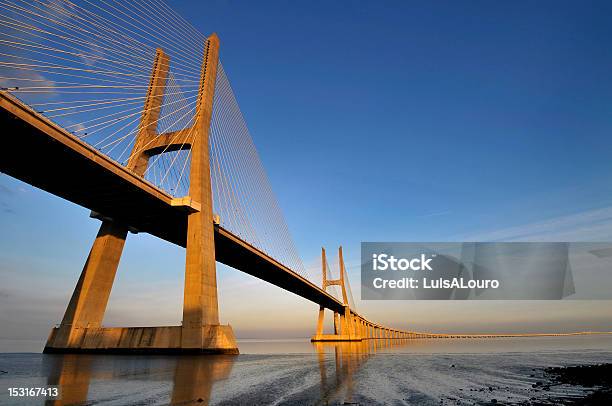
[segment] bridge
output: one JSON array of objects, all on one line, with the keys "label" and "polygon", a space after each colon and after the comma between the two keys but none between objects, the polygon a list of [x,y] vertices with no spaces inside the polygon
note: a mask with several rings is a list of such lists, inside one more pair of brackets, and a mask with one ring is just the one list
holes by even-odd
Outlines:
[{"label": "bridge", "polygon": [[[89,1],[5,0],[0,6],[0,125],[3,129],[0,171],[89,210],[101,224],[59,327],[51,329],[44,352],[161,353],[238,353],[238,349],[231,325],[220,325],[217,295],[216,265],[217,261],[270,283],[319,305],[318,323],[312,341],[321,342],[427,338],[479,338],[522,335],[451,335],[404,331],[377,323],[356,311],[340,247],[338,274],[333,273],[322,250],[322,277],[310,274],[300,259],[220,59],[220,41],[217,35],[204,36],[161,0],[137,0],[128,3],[117,0]],[[186,249],[182,324],[157,327],[105,327],[101,325],[128,233],[147,233]],[[325,310],[333,313],[333,334],[323,333]]]},{"label": "bridge", "polygon": [[[102,224],[61,326],[53,330],[46,351],[51,352],[79,344],[82,351],[92,345],[97,349],[106,349],[110,340],[121,338],[140,349],[157,349],[157,341],[176,339],[176,345],[183,327],[121,328],[104,328],[100,327],[122,250],[128,231],[149,233],[177,245],[189,249],[187,240],[189,216],[202,212],[201,204],[188,196],[175,198],[93,148],[42,116],[3,90],[0,94],[0,125],[7,129],[7,133],[20,135],[9,138],[5,151],[23,149],[31,152],[30,157],[36,166],[13,154],[3,153],[0,162],[2,172],[91,210],[93,216],[101,220]],[[331,272],[323,249],[323,286],[319,287],[309,280],[220,225],[209,210],[209,221],[213,234],[214,260],[252,275],[296,294],[321,306],[317,328],[313,341],[353,341],[368,338],[419,338],[428,334],[402,331],[371,322],[350,308],[347,293],[346,272],[340,247],[340,280],[326,279]],[[323,320],[324,308],[334,312],[334,334],[323,335]],[[340,285],[344,301],[327,292],[325,287]],[[227,326],[219,326],[224,332],[223,342],[234,342]],[[86,178],[93,187],[83,187],[81,178]],[[67,345],[57,346],[60,338],[69,339]],[[152,344],[141,348],[146,338]],[[212,293],[216,298],[216,283]],[[213,312],[214,320],[218,320],[218,315]],[[70,330],[62,336],[62,329]],[[185,290],[194,288],[186,284]],[[41,172],[40,167],[49,168]]]},{"label": "bridge", "polygon": [[[360,341],[364,339],[421,337],[419,333],[402,331],[374,323],[356,311],[347,298],[350,288],[340,251],[340,276],[333,280],[323,251],[323,285],[307,274],[292,241],[219,57],[220,41],[216,34],[205,37],[161,0],[137,1],[129,5],[115,0],[99,2],[65,0],[58,2],[13,0],[1,4],[0,123],[4,131],[0,171],[87,209],[101,224],[60,325],[51,331],[44,352],[115,352],[144,353],[167,352],[238,353],[238,349],[231,325],[220,325],[217,296],[216,261],[273,284],[321,306],[314,341]],[[147,233],[186,249],[185,280],[182,324],[177,326],[104,328],[102,321],[128,233]],[[334,334],[323,334],[324,310],[333,312]],[[342,290],[342,298],[327,291],[336,284]]]}]

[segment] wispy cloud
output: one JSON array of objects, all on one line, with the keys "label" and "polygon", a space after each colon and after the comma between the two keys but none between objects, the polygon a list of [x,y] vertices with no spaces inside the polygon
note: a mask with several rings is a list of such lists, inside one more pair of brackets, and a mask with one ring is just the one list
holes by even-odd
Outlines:
[{"label": "wispy cloud", "polygon": [[441,216],[447,215],[452,213],[452,211],[450,210],[445,210],[443,211],[439,211],[425,214],[417,216],[417,218],[425,218]]},{"label": "wispy cloud", "polygon": [[86,127],[81,123],[76,123],[71,126],[72,131],[76,133],[80,133],[85,131]]},{"label": "wispy cloud", "polygon": [[3,204],[3,212],[7,214],[16,214],[15,210],[9,207],[4,203]]},{"label": "wispy cloud", "polygon": [[462,236],[461,241],[565,241],[569,242],[580,241],[612,241],[612,206],[598,209],[590,210],[523,225],[488,232]]},{"label": "wispy cloud", "polygon": [[15,191],[9,187],[5,185],[0,184],[0,197],[2,197],[0,200],[0,208],[3,213],[10,214],[15,214],[15,211],[5,198],[9,200],[12,198],[15,193]]},{"label": "wispy cloud", "polygon": [[47,93],[49,89],[55,89],[55,83],[42,74],[26,70],[15,70],[7,68],[2,68],[0,72],[4,76],[11,79],[3,78],[0,79],[0,87],[12,89],[13,88],[31,87],[44,88]]},{"label": "wispy cloud", "polygon": [[8,187],[4,185],[0,185],[0,194],[7,195],[11,195],[14,193],[13,190]]}]

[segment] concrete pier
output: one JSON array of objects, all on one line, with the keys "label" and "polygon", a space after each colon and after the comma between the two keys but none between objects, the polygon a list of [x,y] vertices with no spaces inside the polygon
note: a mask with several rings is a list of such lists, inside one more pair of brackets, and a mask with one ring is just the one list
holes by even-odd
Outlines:
[{"label": "concrete pier", "polygon": [[60,326],[51,331],[44,352],[49,353],[83,352],[158,353],[213,353],[238,354],[238,348],[231,326],[219,324],[216,275],[215,232],[213,219],[209,153],[209,135],[219,53],[219,40],[215,33],[206,40],[198,97],[193,127],[188,130],[194,134],[193,143],[171,143],[170,138],[156,133],[156,129],[167,79],[170,59],[161,49],[157,50],[141,120],[127,168],[140,177],[145,173],[150,157],[168,150],[191,149],[191,157],[189,201],[193,201],[187,217],[185,281],[182,325],[166,327],[129,327],[103,328],[101,325],[128,232],[128,227],[110,218],[102,217],[103,221]]},{"label": "concrete pier", "polygon": [[155,327],[141,327],[83,328],[75,329],[70,343],[66,346],[59,335],[60,329],[56,327],[52,330],[44,350],[45,353],[112,353],[119,354],[124,353],[145,354],[177,354],[182,353],[205,354],[209,353],[220,354],[238,354],[236,342],[231,326],[227,325],[209,326],[202,327],[202,344],[199,348],[194,347],[188,348],[183,346],[183,328],[179,326]]},{"label": "concrete pier", "polygon": [[320,307],[318,318],[316,334],[311,338],[311,342],[353,341],[361,341],[367,338],[365,326],[365,321],[351,310],[348,301],[348,297],[345,284],[345,271],[342,250],[340,246],[338,251],[340,268],[340,274],[338,279],[331,280],[327,278],[327,271],[328,267],[325,249],[323,247],[321,257],[322,261],[322,287],[324,291],[330,286],[336,285],[340,286],[344,307],[343,312],[339,313],[333,312],[334,334],[323,334],[324,314],[325,308]]},{"label": "concrete pier", "polygon": [[334,312],[333,318],[334,324],[334,334],[324,334],[323,329],[325,307],[320,307],[318,316],[316,333],[311,338],[311,342],[357,342],[367,340],[393,340],[417,338],[434,338],[438,335],[405,331],[389,328],[372,323],[351,309],[348,302],[348,297],[346,288],[345,271],[342,248],[343,247],[339,247],[338,254],[339,259],[340,275],[338,279],[330,280],[326,277],[328,268],[325,249],[322,247],[322,287],[324,291],[328,286],[337,285],[341,288],[344,311],[341,313]]}]

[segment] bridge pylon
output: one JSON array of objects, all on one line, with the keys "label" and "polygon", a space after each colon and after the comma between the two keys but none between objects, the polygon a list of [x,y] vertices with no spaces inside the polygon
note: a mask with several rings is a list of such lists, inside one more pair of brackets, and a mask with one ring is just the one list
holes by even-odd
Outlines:
[{"label": "bridge pylon", "polygon": [[116,273],[130,226],[117,219],[105,217],[103,213],[92,212],[92,217],[101,219],[102,223],[60,325],[52,330],[43,352],[75,352],[178,353],[184,352],[203,353],[239,353],[231,325],[219,325],[213,216],[209,148],[209,137],[219,53],[219,38],[213,33],[205,43],[196,110],[192,127],[169,133],[157,134],[157,128],[171,60],[162,49],[157,49],[144,106],[135,141],[126,167],[140,177],[144,176],[151,156],[173,151],[191,149],[189,196],[176,199],[176,205],[188,210],[187,223],[184,297],[182,326],[161,327],[128,327],[106,328],[101,326]]},{"label": "bridge pylon", "polygon": [[345,281],[345,272],[342,248],[341,245],[338,250],[340,272],[339,279],[327,279],[327,272],[328,267],[325,248],[322,248],[321,260],[322,264],[322,289],[326,291],[328,287],[335,285],[340,286],[344,308],[344,312],[334,312],[333,316],[334,334],[324,334],[324,321],[325,309],[321,306],[319,310],[316,333],[311,339],[312,342],[330,341],[360,341],[365,338],[364,336],[365,329],[362,328],[364,321],[351,310],[349,305]]}]

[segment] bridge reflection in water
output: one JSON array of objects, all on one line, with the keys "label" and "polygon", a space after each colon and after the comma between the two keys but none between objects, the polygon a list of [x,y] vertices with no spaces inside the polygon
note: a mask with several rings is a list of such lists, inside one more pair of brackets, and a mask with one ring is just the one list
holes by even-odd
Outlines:
[{"label": "bridge reflection in water", "polygon": [[[353,404],[353,392],[354,376],[368,359],[372,355],[380,351],[394,347],[399,347],[415,341],[407,339],[384,339],[380,340],[372,340],[345,342],[312,342],[317,352],[321,380],[320,385],[320,404],[336,403]],[[328,353],[332,354],[332,361],[329,360]]]},{"label": "bridge reflection in water", "polygon": [[[58,385],[61,399],[47,401],[47,405],[75,405],[88,404],[96,395],[90,392],[90,384],[93,380],[101,384],[102,396],[116,400],[124,398],[127,402],[138,401],[160,402],[180,405],[197,404],[208,404],[215,382],[228,378],[232,369],[235,357],[231,355],[155,357],[103,357],[92,355],[67,354],[47,356],[52,359],[47,385]],[[113,382],[129,380],[159,381],[158,390],[150,390],[146,393],[141,392],[142,386],[137,384],[131,388],[124,386],[119,394],[113,387]],[[167,395],[167,387],[164,382],[172,381],[170,399],[164,399]]]},{"label": "bridge reflection in water", "polygon": [[[182,405],[210,403],[215,385],[222,385],[225,380],[239,380],[239,374],[231,376],[235,364],[242,356],[229,355],[199,356],[104,356],[84,354],[55,354],[44,356],[43,366],[48,385],[57,385],[61,394],[60,400],[48,400],[46,405],[82,405],[97,401],[142,402]],[[354,342],[317,342],[312,344],[320,378],[319,388],[312,388],[319,401],[314,403],[325,404],[338,401],[351,401],[353,394],[353,381],[355,375],[372,354],[392,348],[405,345],[416,340],[388,339]],[[234,387],[240,382],[233,382],[229,386]],[[145,389],[144,381],[148,382]]]}]

